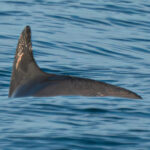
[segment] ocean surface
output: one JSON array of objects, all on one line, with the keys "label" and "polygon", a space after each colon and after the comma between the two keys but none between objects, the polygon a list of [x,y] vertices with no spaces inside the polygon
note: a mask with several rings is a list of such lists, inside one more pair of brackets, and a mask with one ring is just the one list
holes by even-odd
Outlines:
[{"label": "ocean surface", "polygon": [[[28,1],[24,0],[0,0],[0,150],[25,150],[29,149],[40,150],[150,150],[150,5],[149,0],[138,1],[128,0],[116,0],[112,1],[104,0],[32,0]],[[135,92],[142,96],[143,100],[136,100],[123,98],[109,97],[92,97],[70,96],[60,96],[44,98],[35,98],[31,97],[19,98],[8,98],[8,94],[12,67],[15,52],[19,36],[23,29],[26,25],[30,25],[32,30],[33,53],[37,63],[43,71],[51,73],[66,75],[70,75],[98,80],[126,88]]]}]

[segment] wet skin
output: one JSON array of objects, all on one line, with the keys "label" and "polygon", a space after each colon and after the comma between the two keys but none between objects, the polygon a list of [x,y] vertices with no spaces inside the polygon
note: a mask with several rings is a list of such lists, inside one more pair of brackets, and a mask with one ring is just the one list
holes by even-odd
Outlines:
[{"label": "wet skin", "polygon": [[89,79],[70,76],[51,74],[46,73],[41,70],[37,65],[33,57],[32,49],[31,36],[31,30],[29,26],[26,26],[20,36],[18,43],[14,60],[13,69],[12,73],[9,93],[9,97],[21,97],[30,96],[41,97],[70,95],[91,96],[100,96],[98,97],[107,96],[111,96],[129,98],[137,99],[141,99],[141,97],[135,93],[126,89],[116,86],[102,82]]}]

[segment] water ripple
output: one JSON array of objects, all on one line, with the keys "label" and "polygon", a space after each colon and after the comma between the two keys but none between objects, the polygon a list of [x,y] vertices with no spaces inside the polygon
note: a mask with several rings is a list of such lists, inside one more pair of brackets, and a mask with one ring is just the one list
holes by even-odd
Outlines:
[{"label": "water ripple", "polygon": [[[150,145],[149,140],[150,133],[149,126],[150,122],[149,95],[149,85],[150,81],[149,77],[150,71],[149,51],[150,47],[150,20],[150,6],[147,1],[136,1],[126,0],[120,1],[116,0],[114,1],[94,0],[96,1],[72,0],[33,0],[29,1],[3,0],[0,3],[1,8],[0,13],[1,22],[0,27],[0,75],[1,79],[0,84],[0,97],[1,101],[0,110],[0,130],[1,136],[0,141],[1,145],[1,149],[45,149],[82,149],[98,149],[122,149],[120,150],[129,149],[140,149],[149,150]],[[37,98],[29,97],[12,99],[8,99],[8,95],[12,65],[19,35],[25,25],[30,25],[32,29],[33,49],[34,57],[43,71],[59,74],[90,78],[121,86],[134,91],[143,97],[143,100],[139,101],[128,99],[109,97],[98,97],[64,96],[44,98]]]}]

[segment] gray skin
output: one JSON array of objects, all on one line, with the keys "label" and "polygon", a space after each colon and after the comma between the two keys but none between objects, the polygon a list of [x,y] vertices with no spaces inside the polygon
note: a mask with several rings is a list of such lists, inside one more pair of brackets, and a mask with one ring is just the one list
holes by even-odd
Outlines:
[{"label": "gray skin", "polygon": [[9,97],[19,97],[32,96],[39,97],[60,96],[74,95],[87,96],[100,96],[98,97],[107,96],[111,96],[129,98],[137,99],[141,99],[141,97],[135,93],[126,89],[109,84],[102,82],[89,79],[82,78],[62,75],[49,74],[42,71],[40,69],[37,65],[33,57],[32,49],[31,36],[31,30],[29,26],[26,26],[21,35],[19,39],[14,60],[13,69],[12,73],[9,93]]}]

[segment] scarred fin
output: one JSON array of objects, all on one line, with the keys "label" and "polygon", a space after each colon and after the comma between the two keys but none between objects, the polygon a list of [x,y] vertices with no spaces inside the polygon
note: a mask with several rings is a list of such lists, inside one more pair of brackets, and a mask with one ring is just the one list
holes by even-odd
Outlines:
[{"label": "scarred fin", "polygon": [[16,54],[14,60],[12,73],[10,87],[9,92],[9,96],[10,98],[17,88],[19,86],[25,83],[30,79],[40,75],[42,75],[44,74],[37,65],[33,57],[32,49],[31,34],[31,30],[29,26],[26,26],[22,32],[20,36],[16,50]]}]

